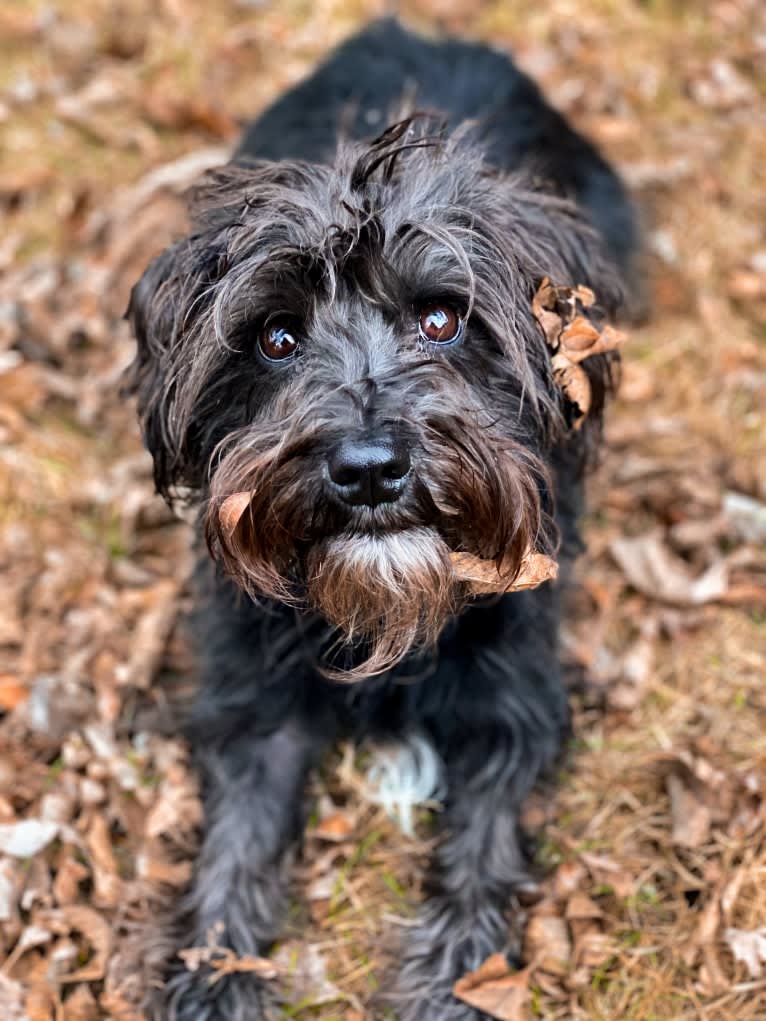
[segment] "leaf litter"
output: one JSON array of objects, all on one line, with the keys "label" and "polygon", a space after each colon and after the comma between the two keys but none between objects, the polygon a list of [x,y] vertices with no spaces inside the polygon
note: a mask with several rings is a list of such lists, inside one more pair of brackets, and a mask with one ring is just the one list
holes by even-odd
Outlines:
[{"label": "leaf litter", "polygon": [[[661,233],[651,251],[651,320],[631,328],[622,399],[609,417],[604,461],[591,485],[587,559],[580,564],[564,639],[578,738],[564,781],[524,813],[540,829],[538,901],[525,907],[524,968],[501,966],[486,977],[497,1010],[560,1019],[643,1016],[692,1018],[760,1020],[766,1013],[763,988],[766,846],[763,802],[766,555],[764,551],[766,370],[760,332],[766,319],[766,242],[752,184],[766,163],[755,70],[762,65],[763,11],[746,0],[712,6],[718,64],[692,21],[679,54],[679,13],[632,7],[611,20],[579,4],[563,26],[555,12],[484,4],[478,29],[472,5],[453,4],[439,16],[517,50],[571,114],[617,159]],[[135,933],[168,894],[189,881],[202,810],[185,747],[154,728],[194,686],[180,624],[191,563],[189,530],[168,515],[152,494],[151,468],[137,441],[132,408],[117,393],[133,347],[121,317],[128,292],[147,260],[185,229],[182,193],[202,170],[225,160],[236,123],[297,77],[326,46],[350,29],[352,16],[331,5],[300,16],[266,7],[256,17],[241,4],[198,10],[175,4],[150,12],[131,0],[118,24],[102,9],[52,14],[0,13],[0,48],[9,68],[0,90],[0,201],[7,226],[0,247],[0,557],[4,602],[0,623],[0,1016],[37,1021],[141,1020],[134,1003],[143,975],[135,970]],[[311,899],[295,933],[287,933],[284,976],[302,960],[309,978],[294,990],[298,1016],[360,1018],[390,959],[381,937],[393,927],[406,941],[432,840],[433,806],[413,811],[414,836],[400,835],[381,806],[362,799],[367,763],[335,759],[312,781],[319,822],[308,830],[295,879]],[[597,346],[590,294],[579,289],[539,305],[561,380],[584,411],[582,352]],[[219,950],[220,969],[270,968]]]}]

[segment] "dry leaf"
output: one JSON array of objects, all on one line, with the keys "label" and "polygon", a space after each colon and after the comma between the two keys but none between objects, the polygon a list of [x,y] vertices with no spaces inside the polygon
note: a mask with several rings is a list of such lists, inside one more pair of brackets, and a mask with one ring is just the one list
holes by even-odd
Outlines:
[{"label": "dry leaf", "polygon": [[107,961],[111,952],[113,935],[110,925],[99,913],[86,906],[72,904],[45,914],[57,931],[63,926],[69,931],[75,931],[81,934],[91,946],[92,953],[87,964],[71,973],[60,977],[60,981],[67,984],[79,982],[100,981],[105,975]]},{"label": "dry leaf", "polygon": [[5,711],[10,711],[26,700],[29,694],[29,688],[17,677],[11,674],[0,674],[0,710]]},{"label": "dry leaf", "polygon": [[561,899],[567,898],[577,890],[586,875],[586,870],[583,864],[577,861],[563,862],[556,870],[553,880],[554,886],[554,892],[557,897]]},{"label": "dry leaf", "polygon": [[96,906],[112,908],[119,904],[123,895],[123,884],[118,872],[117,864],[112,847],[109,824],[105,816],[99,813],[93,816],[86,840],[90,855],[94,882],[93,901]]},{"label": "dry leaf", "polygon": [[30,857],[38,853],[49,844],[59,834],[60,826],[58,822],[28,818],[14,823],[0,824],[0,851],[13,857],[24,858]]},{"label": "dry leaf", "polygon": [[89,870],[84,864],[74,858],[69,850],[59,865],[53,884],[53,892],[56,902],[61,906],[75,902],[79,896],[79,884],[89,876]]},{"label": "dry leaf", "polygon": [[564,352],[572,361],[583,352],[589,352],[600,338],[600,333],[590,321],[583,316],[578,315],[563,329],[558,338],[559,345]]},{"label": "dry leaf", "polygon": [[236,973],[253,973],[266,980],[275,979],[279,974],[279,968],[274,961],[254,955],[246,955],[238,956],[232,948],[220,946],[217,942],[217,933],[215,929],[208,934],[208,944],[203,947],[193,947],[179,951],[178,955],[183,961],[187,969],[192,972],[197,972],[204,963],[214,971],[209,977],[209,981],[212,986],[226,975]]},{"label": "dry leaf", "polygon": [[493,561],[484,560],[467,553],[453,553],[449,555],[456,575],[460,580],[470,583],[472,590],[477,593],[512,592],[534,588],[546,581],[555,579],[558,574],[558,565],[554,560],[546,555],[530,551],[524,557],[518,574],[510,585],[506,584]]},{"label": "dry leaf", "polygon": [[231,950],[229,955],[213,958],[208,962],[215,973],[210,979],[211,984],[214,984],[226,975],[237,973],[249,973],[254,974],[263,979],[274,979],[280,973],[274,962],[268,959],[252,955],[236,956]]},{"label": "dry leaf", "polygon": [[529,983],[531,968],[526,968],[520,971],[512,972],[503,954],[495,954],[489,958],[475,971],[467,974],[457,981],[453,987],[453,993],[456,998],[479,1010],[484,1011],[500,1021],[528,1021],[529,1015],[527,1008],[530,1000]]},{"label": "dry leaf", "polygon": [[353,833],[355,826],[354,821],[348,813],[340,811],[336,811],[321,820],[311,833],[320,839],[334,843],[343,841]]},{"label": "dry leaf", "polygon": [[224,533],[230,538],[235,531],[241,518],[251,501],[251,493],[239,492],[230,496],[224,501],[219,510],[219,517]]},{"label": "dry leaf", "polygon": [[603,912],[595,902],[584,893],[578,891],[571,896],[567,904],[565,915],[568,920],[599,919],[603,918]]},{"label": "dry leaf", "polygon": [[679,776],[672,774],[667,777],[666,784],[671,803],[672,839],[674,844],[685,847],[694,848],[702,846],[709,838],[711,826],[711,811],[683,782]]},{"label": "dry leaf", "polygon": [[756,930],[743,930],[735,928],[729,928],[725,931],[724,938],[731,950],[736,960],[745,963],[749,974],[752,979],[760,979],[763,970],[762,966],[766,961],[766,925]]},{"label": "dry leaf", "polygon": [[142,879],[152,883],[163,884],[180,888],[186,885],[192,877],[193,865],[190,861],[171,862],[160,856],[152,856],[148,854],[137,854],[136,859],[136,874]]},{"label": "dry leaf", "polygon": [[718,561],[697,577],[693,577],[690,570],[684,561],[672,554],[656,531],[639,537],[614,539],[610,547],[612,554],[631,585],[645,595],[661,601],[683,606],[693,606],[720,599],[728,590],[728,570],[724,561]]},{"label": "dry leaf", "polygon": [[552,365],[554,380],[570,402],[578,408],[579,415],[575,422],[575,429],[580,427],[590,408],[592,395],[588,376],[579,364],[588,357],[617,350],[626,341],[626,335],[607,324],[601,331],[585,316],[580,313],[580,309],[591,307],[595,302],[595,295],[589,288],[581,287],[574,288],[554,287],[546,277],[533,298],[532,310],[542,329],[548,345],[553,352]]},{"label": "dry leaf", "polygon": [[[526,960],[534,960],[537,967],[551,974],[563,976],[569,968],[572,954],[572,942],[566,920],[558,915],[535,911],[528,921],[524,939],[524,956]],[[548,912],[551,906],[546,905]]]},{"label": "dry leaf", "polygon": [[617,944],[613,938],[595,928],[591,929],[582,933],[577,939],[574,956],[578,968],[584,967],[590,970],[602,967],[609,959],[614,957],[618,950]]},{"label": "dry leaf", "polygon": [[566,355],[559,353],[551,358],[555,383],[564,393],[569,401],[578,407],[579,417],[575,427],[579,427],[590,409],[591,399],[591,393],[590,382],[584,370],[578,365],[572,362]]}]

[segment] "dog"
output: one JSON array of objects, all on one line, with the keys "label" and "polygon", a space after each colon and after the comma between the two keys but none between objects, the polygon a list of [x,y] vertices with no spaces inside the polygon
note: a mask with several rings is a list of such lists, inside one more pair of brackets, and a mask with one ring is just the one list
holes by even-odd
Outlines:
[{"label": "dog", "polygon": [[[212,926],[237,954],[264,955],[280,931],[290,853],[300,834],[306,776],[337,738],[418,741],[430,750],[446,794],[426,898],[383,998],[401,1021],[468,1021],[487,1016],[452,997],[453,982],[497,951],[509,951],[509,914],[530,883],[518,813],[533,784],[554,764],[569,723],[557,645],[561,591],[581,545],[577,528],[585,471],[598,450],[603,407],[615,383],[617,358],[602,353],[583,362],[592,398],[586,419],[556,381],[550,351],[531,304],[541,282],[592,289],[598,301],[581,312],[598,327],[619,314],[639,243],[636,218],[621,181],[594,146],[573,130],[508,56],[478,43],[420,38],[390,19],[366,27],[247,127],[231,163],[208,174],[192,196],[192,232],[153,261],[133,290],[128,313],[138,345],[131,379],[159,493],[198,505],[201,537],[195,634],[202,680],[186,725],[203,794],[206,823],[193,881],[176,909],[175,948],[203,943]],[[211,984],[209,969],[187,970],[175,959],[150,1016],[187,1021],[254,1021],[274,1015],[271,988],[253,973],[231,973]],[[455,552],[494,562],[507,589],[530,549],[556,554],[560,582],[479,599],[452,569]],[[244,491],[250,504],[234,532],[225,523],[225,501]]]}]

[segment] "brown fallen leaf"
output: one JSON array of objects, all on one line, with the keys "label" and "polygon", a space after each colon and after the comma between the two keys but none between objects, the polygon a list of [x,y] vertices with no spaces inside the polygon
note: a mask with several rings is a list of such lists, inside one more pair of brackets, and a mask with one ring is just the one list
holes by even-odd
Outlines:
[{"label": "brown fallen leaf", "polygon": [[526,960],[535,960],[539,968],[550,974],[562,976],[566,974],[569,968],[572,955],[572,941],[566,920],[552,911],[556,909],[552,904],[540,905],[545,911],[536,909],[528,921],[524,938],[524,955]]},{"label": "brown fallen leaf", "polygon": [[709,838],[711,826],[711,813],[709,807],[690,789],[684,783],[680,776],[671,773],[666,780],[666,785],[670,799],[672,824],[672,839],[674,844],[692,849],[702,846]]},{"label": "brown fallen leaf", "polygon": [[571,896],[568,902],[565,914],[568,920],[580,919],[599,919],[603,918],[603,912],[595,902],[584,893],[578,891]]},{"label": "brown fallen leaf", "polygon": [[341,811],[336,811],[321,820],[311,834],[322,840],[336,843],[347,839],[354,831],[354,822],[348,813]]},{"label": "brown fallen leaf", "polygon": [[113,908],[119,904],[123,896],[123,883],[119,875],[117,863],[112,846],[109,824],[104,814],[98,813],[93,816],[86,838],[91,864],[94,887],[92,897],[96,907]]},{"label": "brown fallen leaf", "polygon": [[766,298],[766,275],[752,270],[744,269],[731,274],[727,283],[728,294],[736,300],[746,302]]},{"label": "brown fallen leaf", "polygon": [[529,985],[531,966],[516,972],[512,972],[504,956],[498,953],[490,957],[476,970],[465,975],[453,985],[453,996],[472,1007],[484,1011],[500,1021],[528,1021],[529,1015],[527,1008],[530,1000]]},{"label": "brown fallen leaf", "polygon": [[112,947],[113,935],[109,923],[96,911],[86,906],[73,904],[62,907],[52,914],[64,922],[69,929],[80,933],[92,947],[92,954],[87,964],[71,973],[60,977],[60,981],[67,984],[90,981],[101,981],[104,977]]},{"label": "brown fallen leaf", "polygon": [[10,711],[26,700],[29,694],[29,689],[27,685],[23,684],[19,678],[12,674],[6,674],[4,673],[0,675],[0,711]]},{"label": "brown fallen leaf", "polygon": [[724,561],[718,560],[699,576],[693,577],[686,563],[670,551],[656,531],[641,536],[633,538],[622,537],[613,541],[610,548],[612,555],[632,586],[643,594],[660,601],[682,606],[694,606],[717,600],[726,594],[728,587],[728,570]]},{"label": "brown fallen leaf", "polygon": [[559,865],[553,878],[553,886],[555,895],[559,898],[566,898],[572,895],[579,887],[586,875],[586,870],[583,864],[577,861],[568,861]]},{"label": "brown fallen leaf", "polygon": [[236,956],[231,950],[229,955],[212,959],[209,963],[215,973],[210,980],[211,985],[218,981],[225,976],[236,973],[250,973],[255,974],[264,979],[275,979],[279,973],[277,966],[272,961],[258,956],[248,955]]},{"label": "brown fallen leaf", "polygon": [[471,554],[458,552],[449,554],[456,576],[461,580],[469,583],[475,593],[513,592],[534,588],[546,581],[555,579],[558,574],[558,565],[550,556],[529,550],[522,561],[521,569],[511,584],[506,584],[494,561],[484,560]]}]

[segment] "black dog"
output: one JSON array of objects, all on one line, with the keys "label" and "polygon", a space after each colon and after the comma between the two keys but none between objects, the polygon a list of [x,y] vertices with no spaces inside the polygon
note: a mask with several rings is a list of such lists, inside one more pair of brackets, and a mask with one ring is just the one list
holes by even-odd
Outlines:
[{"label": "black dog", "polygon": [[[204,556],[198,632],[203,682],[187,729],[203,784],[207,826],[193,884],[178,911],[177,947],[203,943],[209,927],[223,923],[221,942],[241,954],[265,954],[280,930],[288,852],[300,833],[302,790],[308,772],[337,736],[426,737],[438,755],[446,790],[443,831],[419,925],[410,931],[389,996],[399,1019],[445,1021],[481,1016],[451,997],[452,982],[508,943],[508,911],[527,876],[518,833],[518,809],[538,776],[553,762],[568,720],[557,652],[559,589],[552,585],[478,602],[453,572],[450,552],[463,551],[497,563],[510,583],[527,549],[557,550],[563,573],[576,551],[582,474],[595,445],[614,366],[607,355],[587,359],[593,406],[581,429],[573,428],[576,410],[554,382],[549,349],[530,303],[541,280],[592,287],[599,303],[586,312],[599,323],[616,313],[637,237],[632,211],[617,176],[588,142],[575,133],[508,58],[481,45],[425,41],[384,20],[344,44],[312,77],[279,100],[248,129],[233,163],[209,175],[196,194],[193,234],[156,259],[134,290],[129,311],[139,345],[133,378],[158,489],[170,499],[184,491],[200,503],[207,542],[217,566]],[[204,968],[193,974],[175,965],[154,1016],[196,1021],[270,1017],[270,997],[254,975],[236,974],[211,984]],[[224,500],[242,491],[252,493],[249,509],[233,532],[221,522]],[[403,99],[438,116],[410,115],[379,133]]]}]

